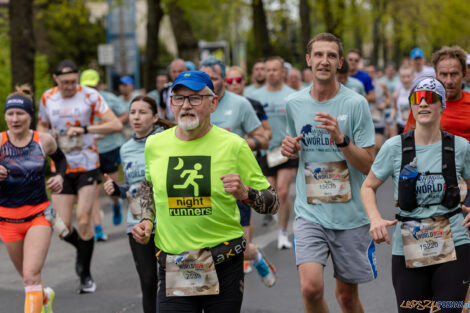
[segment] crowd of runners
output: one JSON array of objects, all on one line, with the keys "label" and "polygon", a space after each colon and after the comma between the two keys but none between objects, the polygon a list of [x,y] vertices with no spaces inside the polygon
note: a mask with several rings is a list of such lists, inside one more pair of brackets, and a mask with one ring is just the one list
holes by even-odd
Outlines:
[{"label": "crowd of runners", "polygon": [[[200,61],[198,70],[194,63],[175,58],[166,72],[157,74],[155,90],[136,90],[132,76],[120,77],[118,94],[107,91],[96,69],[80,69],[72,60],[61,60],[52,76],[56,85],[45,92],[36,108],[30,86],[20,86],[6,98],[4,109],[7,131],[0,133],[0,237],[25,286],[24,313],[51,313],[55,292],[41,275],[53,231],[76,250],[74,269],[79,279],[78,293],[95,293],[99,284],[92,277],[92,259],[95,243],[107,240],[99,194],[105,192],[111,199],[113,225],[120,225],[125,218],[126,231],[142,290],[142,309],[144,313],[167,312],[241,312],[245,275],[255,271],[268,288],[277,283],[276,267],[253,239],[252,211],[265,215],[263,225],[277,223],[277,248],[294,254],[300,280],[300,291],[305,312],[329,312],[324,296],[324,268],[331,255],[336,283],[335,295],[342,312],[363,313],[357,285],[377,279],[375,243],[385,242],[392,245],[392,280],[399,312],[423,312],[417,307],[403,307],[405,301],[469,301],[470,263],[470,194],[467,190],[470,180],[470,56],[460,46],[442,47],[427,61],[423,49],[413,48],[397,70],[391,63],[380,69],[368,64],[358,49],[343,52],[342,42],[332,34],[320,33],[310,40],[306,52],[307,69],[296,69],[277,55],[254,62],[249,80],[244,68],[227,65],[212,56]],[[376,191],[390,176],[394,182],[395,220],[384,220],[377,205]],[[462,312],[462,307],[440,307],[439,312]],[[288,192],[295,178],[295,203]],[[293,224],[294,238],[288,238],[288,225]],[[50,159],[50,174],[46,178],[47,155]],[[38,125],[31,125],[37,113]],[[293,208],[295,219],[289,220]],[[390,237],[388,227],[394,226]]]}]

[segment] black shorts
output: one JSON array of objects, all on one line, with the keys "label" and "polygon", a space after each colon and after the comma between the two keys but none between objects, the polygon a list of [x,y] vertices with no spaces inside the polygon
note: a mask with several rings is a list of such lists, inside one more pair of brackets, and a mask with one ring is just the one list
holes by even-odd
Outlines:
[{"label": "black shorts", "polygon": [[[396,295],[397,304],[399,313],[413,313],[424,312],[417,307],[411,309],[406,307],[402,302],[413,301],[419,301],[424,302],[424,300],[441,301],[446,305],[452,302],[455,303],[459,301],[463,303],[469,286],[470,272],[469,262],[470,260],[470,244],[466,244],[455,247],[457,260],[435,265],[418,268],[406,268],[404,256],[392,255],[392,280]],[[463,308],[451,308],[442,306],[439,312],[446,313],[460,313]]]},{"label": "black shorts", "polygon": [[77,195],[79,189],[85,186],[93,184],[98,181],[100,175],[98,169],[94,169],[86,172],[74,173],[66,174],[64,180],[63,184],[63,188],[60,194],[68,194]]},{"label": "black shorts", "polygon": [[385,128],[383,127],[375,127],[375,133],[378,134],[384,135],[385,131]]},{"label": "black shorts", "polygon": [[196,296],[166,297],[166,289],[165,268],[159,265],[157,303],[157,312],[162,313],[173,313],[177,312],[194,313],[200,313],[204,310],[205,313],[240,313],[243,296],[244,275],[243,270],[243,253],[234,257],[229,261],[216,265],[216,270],[219,282],[220,293],[218,295]]},{"label": "black shorts", "polygon": [[248,205],[241,202],[242,201],[237,200],[236,202],[239,210],[240,212],[240,222],[241,226],[248,226],[250,225],[251,213],[251,209]]},{"label": "black shorts", "polygon": [[268,177],[269,176],[276,176],[278,170],[283,169],[293,169],[291,168],[297,169],[299,164],[298,159],[290,159],[286,162],[277,166],[269,168],[267,162],[267,157],[268,156],[264,155],[259,160],[260,167],[264,175]]},{"label": "black shorts", "polygon": [[101,153],[99,154],[100,166],[100,170],[103,174],[107,174],[116,172],[118,169],[120,162],[120,157],[119,153],[121,148],[117,148],[115,149],[105,153]]}]

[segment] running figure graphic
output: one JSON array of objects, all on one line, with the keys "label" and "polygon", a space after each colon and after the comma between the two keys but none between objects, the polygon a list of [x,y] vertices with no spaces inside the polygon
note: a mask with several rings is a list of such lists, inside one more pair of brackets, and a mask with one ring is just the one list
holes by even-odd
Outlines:
[{"label": "running figure graphic", "polygon": [[184,170],[180,176],[182,178],[184,178],[187,174],[188,176],[184,184],[180,185],[173,185],[173,188],[178,189],[186,189],[190,184],[193,186],[194,190],[194,196],[197,197],[199,196],[199,186],[195,181],[195,179],[202,179],[205,177],[202,175],[198,175],[198,171],[201,170],[202,166],[199,162],[194,165],[194,170]]}]

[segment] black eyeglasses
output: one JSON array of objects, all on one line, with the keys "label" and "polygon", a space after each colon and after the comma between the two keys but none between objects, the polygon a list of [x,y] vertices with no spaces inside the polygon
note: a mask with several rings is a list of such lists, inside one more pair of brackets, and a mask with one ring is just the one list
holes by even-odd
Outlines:
[{"label": "black eyeglasses", "polygon": [[192,95],[188,96],[178,95],[172,95],[171,98],[172,104],[175,106],[183,106],[185,99],[187,98],[191,106],[197,106],[201,104],[204,96],[208,96],[209,97],[214,96],[210,94],[205,94],[203,95]]}]

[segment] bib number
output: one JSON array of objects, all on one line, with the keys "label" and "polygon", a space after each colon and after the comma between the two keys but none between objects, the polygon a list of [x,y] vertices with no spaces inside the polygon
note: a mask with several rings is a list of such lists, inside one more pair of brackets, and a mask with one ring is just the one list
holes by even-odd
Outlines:
[{"label": "bib number", "polygon": [[307,202],[311,204],[348,202],[352,199],[349,177],[349,173],[346,161],[333,162],[313,162],[305,163],[305,179]]},{"label": "bib number", "polygon": [[420,221],[407,221],[402,223],[401,228],[401,232],[404,250],[406,266],[408,268],[416,268],[449,262],[457,259],[449,219],[444,217],[427,218]]},{"label": "bib number", "polygon": [[288,158],[282,155],[281,151],[281,147],[278,147],[267,153],[267,164],[269,168],[275,167],[282,164],[287,162],[288,160]]},{"label": "bib number", "polygon": [[64,131],[61,131],[58,137],[58,144],[61,150],[64,152],[78,151],[82,150],[83,146],[83,137],[82,135],[78,135],[73,137],[66,136],[67,130]]},{"label": "bib number", "polygon": [[219,294],[219,283],[211,251],[207,249],[202,249],[198,250],[192,250],[176,255],[166,255],[166,297],[183,296],[190,296],[213,295]]},{"label": "bib number", "polygon": [[134,219],[140,219],[142,215],[142,211],[140,203],[140,201],[142,194],[142,182],[137,182],[139,183],[132,184],[126,194],[128,200],[128,204],[132,215]]}]

